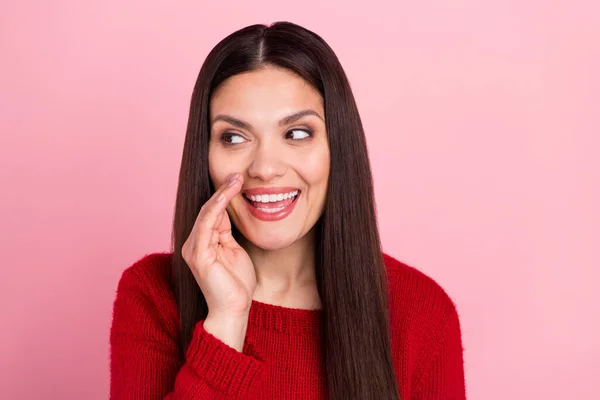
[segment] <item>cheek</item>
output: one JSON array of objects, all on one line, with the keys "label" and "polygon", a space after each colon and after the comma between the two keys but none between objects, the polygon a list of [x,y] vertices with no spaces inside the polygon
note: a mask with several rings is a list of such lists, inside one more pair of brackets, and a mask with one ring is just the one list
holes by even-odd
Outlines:
[{"label": "cheek", "polygon": [[315,151],[311,153],[306,157],[303,158],[301,167],[299,168],[304,179],[309,185],[320,186],[326,186],[328,181],[330,170],[330,166],[329,151],[324,149],[321,151]]},{"label": "cheek", "polygon": [[209,174],[215,190],[225,183],[228,176],[235,171],[235,165],[231,161],[231,157],[228,157],[227,154],[214,146],[209,146],[208,158],[209,170]]}]

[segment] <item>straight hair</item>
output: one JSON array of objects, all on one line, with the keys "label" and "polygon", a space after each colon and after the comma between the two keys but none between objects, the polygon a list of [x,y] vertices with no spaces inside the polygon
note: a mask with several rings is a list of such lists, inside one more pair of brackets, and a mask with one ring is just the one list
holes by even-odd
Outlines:
[{"label": "straight hair", "polygon": [[348,79],[335,53],[320,36],[298,25],[287,22],[278,22],[268,26],[259,24],[248,26],[229,35],[214,47],[202,65],[193,91],[179,177],[172,235],[173,255],[172,263],[174,287],[180,318],[180,356],[184,355],[192,337],[194,326],[208,315],[207,304],[189,267],[182,257],[181,249],[191,231],[200,208],[215,193],[208,170],[208,152],[210,136],[209,105],[211,97],[224,81],[233,76],[269,65],[289,70],[301,77],[319,91],[324,101],[326,126],[330,151],[330,173],[324,210],[317,224],[315,265],[317,286],[322,305],[321,314],[323,361],[330,400],[399,400],[400,396],[392,359],[388,304],[388,284],[376,219],[371,170],[363,127]]}]

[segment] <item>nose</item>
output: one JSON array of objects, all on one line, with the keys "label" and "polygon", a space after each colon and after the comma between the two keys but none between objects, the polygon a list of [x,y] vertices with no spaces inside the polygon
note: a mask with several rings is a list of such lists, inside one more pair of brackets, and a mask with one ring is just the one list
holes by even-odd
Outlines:
[{"label": "nose", "polygon": [[256,146],[253,152],[251,161],[248,170],[249,177],[262,180],[264,182],[270,182],[284,175],[287,168],[282,156],[282,152],[273,145],[273,143],[263,142]]}]

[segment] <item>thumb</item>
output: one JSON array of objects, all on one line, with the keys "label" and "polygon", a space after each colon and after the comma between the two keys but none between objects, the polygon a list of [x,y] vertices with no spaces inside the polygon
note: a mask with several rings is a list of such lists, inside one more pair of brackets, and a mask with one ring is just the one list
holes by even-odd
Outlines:
[{"label": "thumb", "polygon": [[241,247],[235,239],[232,234],[231,226],[229,229],[225,230],[219,232],[219,243],[224,247],[234,250],[241,248]]},{"label": "thumb", "polygon": [[232,228],[229,216],[226,210],[221,213],[217,226],[219,244],[224,247],[229,248],[233,250],[237,249],[241,247],[234,238],[232,234]]}]

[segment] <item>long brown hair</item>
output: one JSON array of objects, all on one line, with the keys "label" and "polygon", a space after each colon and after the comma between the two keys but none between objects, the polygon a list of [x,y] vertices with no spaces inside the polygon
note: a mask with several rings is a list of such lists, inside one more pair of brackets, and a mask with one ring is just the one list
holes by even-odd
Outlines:
[{"label": "long brown hair", "polygon": [[206,317],[208,312],[205,300],[190,270],[181,255],[181,249],[191,231],[200,208],[214,192],[208,170],[209,120],[209,101],[214,90],[231,76],[256,69],[266,64],[285,68],[299,75],[319,91],[323,97],[330,152],[330,172],[326,204],[317,227],[316,272],[318,290],[322,305],[322,333],[323,356],[330,400],[362,399],[396,400],[400,398],[392,360],[387,297],[387,278],[382,256],[373,195],[373,185],[365,137],[359,113],[345,72],[333,51],[321,37],[303,27],[287,22],[279,22],[270,26],[254,25],[238,30],[221,41],[208,55],[199,73],[193,92],[179,178],[173,229],[173,274],[181,326],[181,354],[187,349],[196,323]]}]

